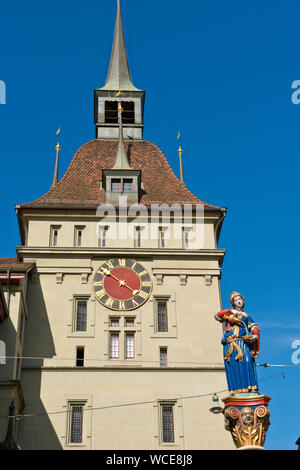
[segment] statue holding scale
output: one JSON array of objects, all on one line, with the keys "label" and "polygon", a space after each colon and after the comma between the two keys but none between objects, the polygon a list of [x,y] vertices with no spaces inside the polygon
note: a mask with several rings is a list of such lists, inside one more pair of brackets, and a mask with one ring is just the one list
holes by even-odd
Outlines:
[{"label": "statue holding scale", "polygon": [[264,442],[269,425],[270,412],[268,405],[271,398],[264,395],[259,395],[255,359],[259,355],[260,339],[260,330],[252,317],[244,312],[245,301],[243,296],[237,292],[233,292],[230,299],[233,308],[221,311],[215,315],[215,319],[224,325],[222,338],[223,352],[229,396],[223,400],[225,407],[223,411],[225,418],[225,429],[231,432],[236,447],[241,448],[249,447],[263,449]]}]

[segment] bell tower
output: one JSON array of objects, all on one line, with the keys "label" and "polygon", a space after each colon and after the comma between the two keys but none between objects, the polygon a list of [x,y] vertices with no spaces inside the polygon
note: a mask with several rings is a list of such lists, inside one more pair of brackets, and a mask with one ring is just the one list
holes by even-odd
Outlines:
[{"label": "bell tower", "polygon": [[111,58],[106,82],[104,86],[94,91],[94,111],[96,130],[96,138],[101,139],[118,139],[119,131],[118,109],[122,106],[123,112],[122,117],[123,121],[124,139],[137,140],[141,140],[143,136],[143,123],[145,92],[135,87],[132,81],[129,67],[125,43],[121,12],[120,0],[117,0],[117,12]]}]

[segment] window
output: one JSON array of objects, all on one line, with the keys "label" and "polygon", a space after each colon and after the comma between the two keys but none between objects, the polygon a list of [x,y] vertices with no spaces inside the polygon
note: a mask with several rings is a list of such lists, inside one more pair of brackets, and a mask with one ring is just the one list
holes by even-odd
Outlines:
[{"label": "window", "polygon": [[184,228],[183,231],[183,246],[185,249],[189,249],[190,245],[190,232],[193,230],[190,228]]},{"label": "window", "polygon": [[76,299],[75,302],[75,310],[76,308],[75,317],[75,331],[81,332],[87,330],[87,300],[85,299]]},{"label": "window", "polygon": [[76,367],[83,367],[84,365],[84,347],[77,347],[76,356]]},{"label": "window", "polygon": [[159,227],[159,234],[158,232],[159,240],[159,248],[165,248],[166,246],[166,238],[167,228],[165,227]]},{"label": "window", "polygon": [[125,193],[129,193],[133,192],[133,180],[131,179],[124,179],[123,182],[123,192]]},{"label": "window", "polygon": [[174,443],[175,441],[174,428],[174,404],[161,404],[161,409],[162,431],[162,442],[165,443]]},{"label": "window", "polygon": [[116,101],[106,101],[105,104],[105,123],[109,123],[118,124],[118,102]]},{"label": "window", "polygon": [[122,191],[122,186],[121,179],[112,179],[111,182],[111,191],[115,193],[121,193]]},{"label": "window", "polygon": [[51,226],[50,229],[50,246],[57,247],[58,245],[58,236],[59,230],[61,226]]},{"label": "window", "polygon": [[134,334],[132,333],[126,333],[126,353],[125,355],[126,359],[134,359],[135,357],[135,349]]},{"label": "window", "polygon": [[124,123],[125,124],[134,124],[135,122],[135,115],[134,102],[122,102],[121,104],[122,110],[123,108],[122,119]]},{"label": "window", "polygon": [[70,437],[69,439],[70,443],[79,444],[77,443],[82,443],[83,433],[83,413],[84,405],[82,404],[71,404],[70,407],[70,431],[69,435]]},{"label": "window", "polygon": [[167,300],[157,300],[156,306],[157,310],[157,331],[160,332],[168,332],[168,304]]},{"label": "window", "polygon": [[130,328],[134,327],[134,318],[125,318],[125,327],[132,327]]},{"label": "window", "polygon": [[160,350],[160,367],[167,367],[168,363],[167,365],[167,348],[165,347],[161,347]]},{"label": "window", "polygon": [[142,228],[140,227],[136,227],[135,230],[135,248],[141,248],[142,240]]},{"label": "window", "polygon": [[82,245],[83,231],[85,227],[83,226],[75,226],[74,233],[74,246],[81,247]]},{"label": "window", "polygon": [[110,326],[113,327],[119,327],[120,325],[120,318],[118,317],[111,317],[110,320]]},{"label": "window", "polygon": [[119,357],[119,334],[111,334],[110,337],[110,358],[113,359],[118,359]]},{"label": "window", "polygon": [[102,226],[104,227],[99,227],[98,238],[98,243],[100,247],[104,247],[104,249],[107,245],[107,238],[108,226]]}]

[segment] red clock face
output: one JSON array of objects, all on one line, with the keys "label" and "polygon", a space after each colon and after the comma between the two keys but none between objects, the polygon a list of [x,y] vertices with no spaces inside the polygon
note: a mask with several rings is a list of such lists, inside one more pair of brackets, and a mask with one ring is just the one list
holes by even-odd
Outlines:
[{"label": "red clock face", "polygon": [[97,300],[106,307],[115,310],[131,310],[138,307],[144,303],[149,297],[151,289],[151,280],[148,273],[141,264],[133,260],[125,259],[115,259],[106,262],[96,272],[94,279],[94,289]]}]

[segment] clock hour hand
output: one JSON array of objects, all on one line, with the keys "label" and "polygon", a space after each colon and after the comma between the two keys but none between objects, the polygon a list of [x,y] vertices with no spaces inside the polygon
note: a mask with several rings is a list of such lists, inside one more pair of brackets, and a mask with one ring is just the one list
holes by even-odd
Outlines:
[{"label": "clock hour hand", "polygon": [[120,286],[122,286],[126,287],[130,290],[131,290],[134,296],[138,294],[139,290],[135,290],[131,288],[131,287],[126,284],[124,280],[121,280],[112,274],[108,269],[104,268],[102,268],[103,274],[110,276],[114,279],[119,282]]}]

